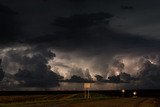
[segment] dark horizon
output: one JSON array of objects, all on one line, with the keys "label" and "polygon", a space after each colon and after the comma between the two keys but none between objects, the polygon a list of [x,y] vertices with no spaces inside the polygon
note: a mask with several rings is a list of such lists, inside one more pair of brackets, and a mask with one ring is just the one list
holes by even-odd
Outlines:
[{"label": "dark horizon", "polygon": [[[102,90],[104,91],[100,90],[90,90],[90,93],[95,94],[95,93],[110,97],[122,97],[120,98],[124,97],[129,98],[134,96],[133,93],[133,92],[137,92],[137,97],[143,97],[148,98],[146,97],[155,98],[159,98],[160,96],[160,91],[158,90],[125,90],[124,96],[121,91],[122,90]],[[60,91],[25,91],[25,94],[24,91],[1,91],[0,94],[3,96],[14,96],[21,95],[19,96],[28,95],[33,95],[31,96],[36,95],[57,95],[61,94],[65,95],[69,94],[67,95],[74,94],[84,94],[84,91],[82,90],[75,91],[71,90],[66,91],[62,91],[58,90]]]}]

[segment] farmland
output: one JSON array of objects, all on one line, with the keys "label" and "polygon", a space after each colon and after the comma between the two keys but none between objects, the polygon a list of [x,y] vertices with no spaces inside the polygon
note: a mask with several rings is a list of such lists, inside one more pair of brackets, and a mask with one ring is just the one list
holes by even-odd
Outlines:
[{"label": "farmland", "polygon": [[51,94],[47,94],[43,93],[38,95],[34,94],[36,95],[6,95],[2,94],[0,97],[0,107],[40,107],[159,107],[160,105],[160,100],[159,98],[149,97],[131,97],[113,96],[109,96],[93,92],[90,93],[91,97],[92,98],[86,99],[84,99],[84,93],[80,92],[76,93],[76,92],[71,93],[67,93],[61,92],[61,94],[59,93]]}]

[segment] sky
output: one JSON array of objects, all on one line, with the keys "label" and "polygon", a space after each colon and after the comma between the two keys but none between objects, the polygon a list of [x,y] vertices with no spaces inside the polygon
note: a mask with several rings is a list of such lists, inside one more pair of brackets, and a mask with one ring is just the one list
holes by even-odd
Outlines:
[{"label": "sky", "polygon": [[77,81],[71,79],[75,75],[85,79],[96,81],[96,75],[102,76],[105,81],[119,82],[126,81],[130,81],[130,84],[136,84],[143,89],[160,89],[159,81],[160,71],[160,55],[159,57],[160,49],[160,18],[159,9],[160,1],[156,0],[89,0],[0,0],[0,52],[0,56],[2,60],[2,66],[5,73],[1,82],[5,85],[12,84],[13,86],[38,86],[42,87],[53,82],[57,82],[56,86],[61,79],[65,80],[67,79],[73,82]]}]

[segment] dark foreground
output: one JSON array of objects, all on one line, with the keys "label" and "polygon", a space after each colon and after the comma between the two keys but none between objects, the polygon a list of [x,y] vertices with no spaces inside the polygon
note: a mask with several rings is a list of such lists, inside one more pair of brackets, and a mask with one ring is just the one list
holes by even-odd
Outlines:
[{"label": "dark foreground", "polygon": [[0,97],[0,107],[160,107],[160,91],[156,90],[141,90],[137,91],[136,90],[137,94],[136,96],[133,96],[133,91],[129,90],[127,92],[126,90],[124,96],[120,90],[116,90],[118,91],[90,91],[90,94],[91,98],[85,99],[84,96],[84,92],[82,91],[26,91],[28,92],[20,91],[22,92],[14,91],[15,92],[11,91],[7,92],[4,91],[0,92],[1,96]]}]

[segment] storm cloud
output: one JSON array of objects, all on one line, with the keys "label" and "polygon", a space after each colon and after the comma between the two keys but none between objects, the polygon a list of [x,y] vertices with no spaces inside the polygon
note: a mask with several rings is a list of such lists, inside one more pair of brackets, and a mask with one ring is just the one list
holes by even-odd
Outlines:
[{"label": "storm cloud", "polygon": [[[33,1],[29,0],[9,2],[10,0],[2,0],[0,7],[0,36],[0,56],[2,59],[2,63],[4,71],[10,74],[15,75],[15,79],[28,86],[49,84],[53,82],[57,82],[64,77],[66,80],[76,75],[83,79],[96,80],[95,76],[98,75],[102,76],[104,80],[114,77],[120,76],[118,80],[131,81],[137,81],[145,87],[148,81],[152,84],[157,84],[159,80],[158,78],[159,72],[159,65],[160,41],[157,33],[148,31],[143,29],[150,29],[152,24],[155,25],[155,22],[159,22],[159,18],[156,17],[157,20],[152,23],[152,21],[148,21],[152,17],[145,17],[151,15],[154,10],[149,4],[145,5],[144,1],[121,1],[117,0],[114,2],[110,0],[99,2],[95,0],[74,0],[60,1],[56,0],[52,1],[51,0]],[[132,77],[139,78],[136,80],[132,79]],[[159,88],[159,86],[154,85],[154,88]],[[159,5],[154,7],[159,9]],[[147,16],[143,14],[147,12]],[[150,88],[150,85],[145,88]],[[152,4],[157,4],[160,2],[154,3]],[[149,7],[149,10],[145,9]],[[42,82],[44,84],[38,84]],[[153,13],[160,16],[156,14],[158,12]]]},{"label": "storm cloud", "polygon": [[[21,85],[28,86],[46,86],[54,82],[57,82],[60,80],[58,79],[62,79],[64,78],[59,75],[58,75],[52,71],[51,70],[50,66],[47,66],[48,60],[54,58],[55,56],[55,54],[53,52],[46,48],[41,46],[42,47],[22,47],[18,49],[16,48],[7,50],[4,57],[3,55],[3,68],[6,73],[9,73],[15,75],[15,79],[21,83]],[[59,83],[55,84],[57,85]]]}]

